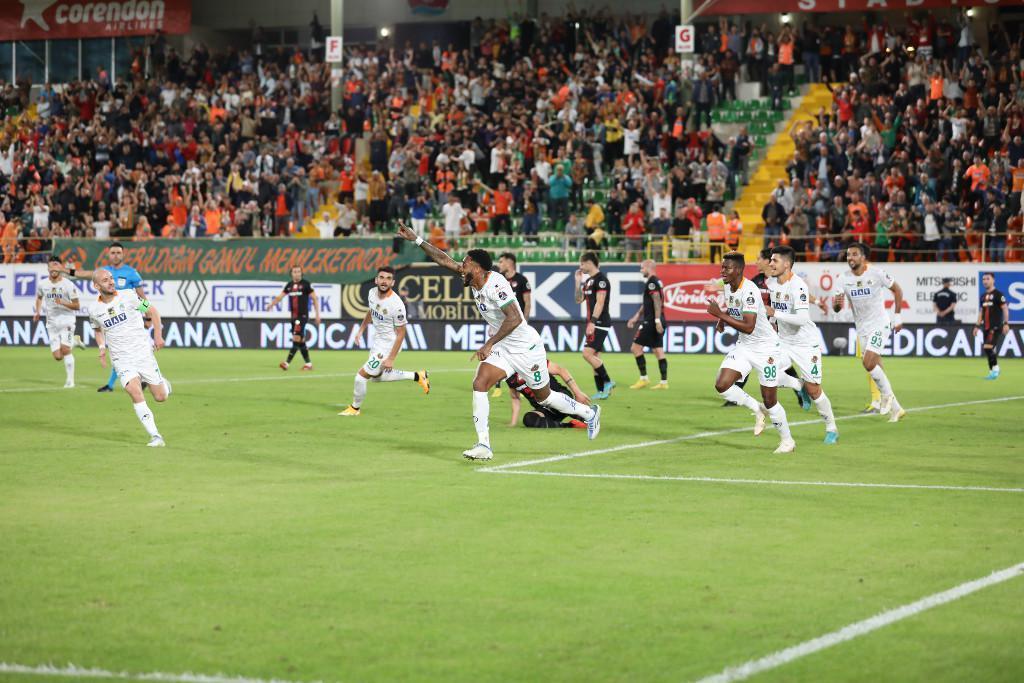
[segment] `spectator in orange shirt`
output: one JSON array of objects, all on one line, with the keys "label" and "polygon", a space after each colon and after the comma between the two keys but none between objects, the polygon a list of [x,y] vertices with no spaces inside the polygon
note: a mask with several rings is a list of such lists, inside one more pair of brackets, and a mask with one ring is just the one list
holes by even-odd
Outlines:
[{"label": "spectator in orange shirt", "polygon": [[643,236],[645,232],[645,219],[640,200],[633,202],[629,210],[623,219],[622,225],[626,243],[625,262],[630,262],[633,255],[637,255],[638,259],[643,247]]},{"label": "spectator in orange shirt", "polygon": [[717,204],[715,204],[706,219],[710,263],[717,263],[721,258],[726,240],[727,234],[727,223],[725,215],[721,213]]},{"label": "spectator in orange shirt", "polygon": [[988,181],[991,174],[990,170],[979,155],[974,156],[974,162],[966,171],[962,177],[971,179],[971,193],[979,200],[984,200],[984,195],[988,185]]},{"label": "spectator in orange shirt", "polygon": [[492,210],[491,228],[495,235],[500,234],[503,229],[507,231],[508,235],[512,236],[511,209],[513,198],[512,192],[508,191],[506,182],[502,180],[497,184],[499,189],[495,190],[480,182],[481,186],[487,191]]}]

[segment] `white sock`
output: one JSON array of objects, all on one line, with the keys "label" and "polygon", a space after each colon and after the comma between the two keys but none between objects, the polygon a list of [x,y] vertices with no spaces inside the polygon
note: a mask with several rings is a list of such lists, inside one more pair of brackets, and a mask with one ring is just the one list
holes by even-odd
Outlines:
[{"label": "white sock", "polygon": [[999,365],[997,364],[993,366],[992,369],[994,372],[998,373],[1000,372]]},{"label": "white sock", "polygon": [[640,376],[640,380],[643,381],[648,381],[648,375],[645,374]]},{"label": "white sock", "polygon": [[483,392],[473,391],[473,414],[474,424],[478,438],[478,442],[490,448],[489,431],[489,403],[487,391]]},{"label": "white sock", "polygon": [[366,396],[367,390],[367,380],[361,375],[357,373],[354,380],[354,384],[353,399],[351,405],[354,408],[358,409],[361,405]]},{"label": "white sock", "polygon": [[785,410],[780,403],[776,402],[776,404],[770,408],[767,408],[767,413],[773,424],[779,432],[782,439],[791,439],[791,434]]},{"label": "white sock", "polygon": [[591,407],[580,403],[571,398],[563,393],[552,390],[547,398],[539,403],[542,405],[564,414],[574,415],[586,421],[592,420],[596,411]]},{"label": "white sock", "polygon": [[879,390],[882,396],[889,395],[893,393],[890,383],[882,367],[877,365],[869,373]]},{"label": "white sock", "polygon": [[171,395],[172,391],[171,383],[165,378],[163,378],[163,382],[167,396],[169,397]]},{"label": "white sock", "polygon": [[781,371],[778,375],[778,384],[783,387],[799,391],[803,388],[803,383],[798,379]]},{"label": "white sock", "polygon": [[837,431],[834,415],[830,401],[823,390],[819,397],[813,400],[814,403],[819,413],[825,422],[827,431]]},{"label": "white sock", "polygon": [[735,385],[731,385],[725,392],[720,392],[720,396],[724,399],[737,404],[749,408],[752,412],[756,412],[760,409],[758,402],[741,388]]},{"label": "white sock", "polygon": [[66,371],[67,382],[74,383],[75,361],[73,354],[68,354],[63,357],[64,364]]},{"label": "white sock", "polygon": [[153,415],[145,400],[141,402],[133,404],[133,406],[138,418],[150,436],[157,436],[158,432]]},{"label": "white sock", "polygon": [[374,381],[387,382],[409,380],[414,380],[416,374],[412,371],[391,370],[393,371],[384,371],[380,376],[374,379]]}]

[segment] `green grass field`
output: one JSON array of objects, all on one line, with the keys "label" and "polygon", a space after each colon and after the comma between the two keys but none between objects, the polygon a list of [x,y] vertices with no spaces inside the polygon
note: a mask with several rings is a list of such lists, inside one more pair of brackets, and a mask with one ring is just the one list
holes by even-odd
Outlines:
[{"label": "green grass field", "polygon": [[[797,452],[774,457],[777,434],[717,433],[753,424],[743,409],[722,409],[712,386],[720,357],[670,357],[670,392],[629,391],[637,371],[629,355],[612,356],[607,364],[621,386],[605,404],[602,434],[593,443],[580,431],[507,428],[508,397],[492,400],[493,466],[711,432],[706,436],[482,473],[459,454],[475,440],[469,413],[472,368],[468,353],[402,353],[399,368],[432,370],[433,391],[426,397],[413,382],[371,385],[362,417],[340,418],[363,353],[314,352],[315,373],[280,372],[278,352],[163,350],[158,357],[175,393],[154,411],[168,448],[151,450],[123,391],[98,396],[94,390],[106,377],[90,350],[77,352],[79,389],[62,391],[63,369],[43,348],[0,350],[0,660],[30,667],[69,664],[121,672],[190,672],[294,681],[688,681],[707,676],[1024,561],[1024,493],[1019,491],[803,485],[795,481],[1005,488],[1024,488],[1022,409],[1024,393],[1024,363],[1004,360],[1001,380],[984,382],[984,360],[890,359],[886,367],[904,407],[915,409],[898,425],[877,417],[840,420],[841,443],[824,447],[820,422],[794,426]],[[761,674],[763,681],[1021,681],[1024,675],[1024,577],[1016,578]],[[865,376],[854,358],[829,358],[825,386],[839,416],[856,415],[868,396]],[[781,395],[791,421],[811,420],[788,391]],[[579,355],[556,355],[591,388]],[[44,676],[0,672],[3,681],[40,681]]]}]

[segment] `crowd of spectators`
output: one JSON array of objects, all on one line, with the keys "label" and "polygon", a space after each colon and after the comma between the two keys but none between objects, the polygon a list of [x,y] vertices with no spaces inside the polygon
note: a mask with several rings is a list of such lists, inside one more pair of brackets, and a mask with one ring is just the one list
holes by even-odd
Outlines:
[{"label": "crowd of spectators", "polygon": [[529,243],[545,228],[564,233],[566,246],[601,249],[618,233],[629,256],[639,256],[646,235],[686,238],[705,223],[715,245],[736,246],[742,229],[741,216],[724,213],[723,204],[742,184],[754,144],[744,128],[723,136],[711,130],[711,111],[722,101],[736,98],[737,81],[760,80],[776,100],[792,87],[797,63],[813,78],[849,80],[817,122],[792,131],[798,151],[764,216],[767,241],[787,240],[821,258],[833,257],[846,239],[867,237],[883,259],[926,247],[936,257],[971,258],[970,234],[983,230],[991,257],[1005,258],[1005,235],[1020,208],[1021,142],[1020,40],[993,28],[987,56],[975,49],[969,21],[951,33],[935,22],[912,23],[898,33],[882,26],[848,27],[844,30],[736,25],[723,19],[702,31],[696,59],[683,68],[673,49],[673,17],[616,15],[603,11],[471,23],[468,48],[422,42],[346,49],[341,108],[330,108],[331,69],[319,61],[323,51],[266,47],[257,36],[250,48],[212,53],[201,45],[180,55],[158,35],[115,82],[101,69],[88,81],[32,89],[30,83],[2,84],[3,127],[0,131],[0,218],[5,262],[44,251],[52,237],[122,238],[291,236],[326,202],[335,208],[315,224],[324,237],[371,234],[402,218],[441,246],[453,247],[468,232],[520,233]]}]

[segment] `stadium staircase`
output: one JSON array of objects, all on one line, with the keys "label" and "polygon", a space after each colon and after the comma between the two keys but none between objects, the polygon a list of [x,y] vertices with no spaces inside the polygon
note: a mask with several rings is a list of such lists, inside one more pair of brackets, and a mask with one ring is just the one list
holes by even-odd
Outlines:
[{"label": "stadium staircase", "polygon": [[764,156],[753,173],[749,182],[731,208],[738,211],[744,226],[744,232],[740,246],[749,262],[755,259],[763,243],[764,222],[761,218],[761,213],[778,181],[787,177],[786,168],[796,149],[789,132],[801,121],[816,121],[816,114],[823,107],[828,111],[832,101],[832,95],[823,84],[810,84],[807,94],[797,99],[796,107],[785,122],[782,131],[775,134],[774,140],[768,145]]}]

